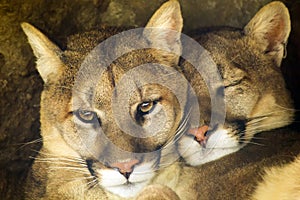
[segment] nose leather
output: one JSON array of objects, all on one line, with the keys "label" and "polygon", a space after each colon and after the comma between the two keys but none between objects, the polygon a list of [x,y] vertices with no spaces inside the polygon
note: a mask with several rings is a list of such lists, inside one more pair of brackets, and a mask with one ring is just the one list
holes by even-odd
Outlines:
[{"label": "nose leather", "polygon": [[117,162],[112,164],[111,167],[113,168],[117,168],[121,174],[125,176],[128,179],[133,170],[134,166],[140,162],[136,159],[131,160],[126,162]]}]

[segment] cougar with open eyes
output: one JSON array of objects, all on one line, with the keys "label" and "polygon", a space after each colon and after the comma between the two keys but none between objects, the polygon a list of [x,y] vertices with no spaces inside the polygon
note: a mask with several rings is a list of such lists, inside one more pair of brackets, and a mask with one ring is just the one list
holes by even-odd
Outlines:
[{"label": "cougar with open eyes", "polygon": [[[281,73],[280,68],[290,30],[289,14],[285,6],[279,2],[270,3],[261,9],[243,29],[223,28],[195,34],[194,39],[207,51],[222,79],[213,94],[224,100],[224,109],[216,109],[212,112],[211,92],[206,79],[181,53],[189,51],[190,45],[184,45],[181,34],[183,23],[179,2],[171,0],[165,3],[156,11],[147,24],[145,29],[129,30],[109,27],[70,36],[66,50],[62,50],[39,31],[28,23],[23,23],[22,27],[37,59],[37,69],[44,82],[44,89],[42,93],[40,115],[43,144],[28,176],[26,191],[28,199],[117,199],[143,197],[151,199],[151,191],[161,192],[159,197],[163,199],[188,199],[183,190],[177,191],[175,187],[167,188],[160,182],[168,170],[172,170],[177,163],[176,159],[180,157],[189,165],[196,166],[219,158],[239,150],[249,142],[255,133],[285,126],[292,122],[294,113],[290,96]],[[211,123],[213,116],[224,116],[224,123]],[[178,178],[178,184],[186,181]],[[196,101],[196,108],[192,107]],[[192,122],[195,117],[197,123]]]}]

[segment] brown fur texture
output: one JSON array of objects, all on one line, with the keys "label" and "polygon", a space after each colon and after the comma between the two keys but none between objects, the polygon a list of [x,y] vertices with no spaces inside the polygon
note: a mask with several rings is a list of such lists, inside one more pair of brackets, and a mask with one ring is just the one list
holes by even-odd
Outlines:
[{"label": "brown fur texture", "polygon": [[266,170],[264,177],[262,182],[260,182],[255,191],[253,196],[253,200],[263,200],[272,199],[277,200],[275,199],[282,200],[296,200],[300,199],[300,161],[299,156],[293,162],[288,164],[271,168]]},{"label": "brown fur texture", "polygon": [[[200,199],[208,190],[203,190],[209,185],[209,175],[214,173],[214,162],[198,167],[192,167],[185,164],[198,165],[215,160],[240,149],[250,142],[254,134],[288,125],[292,122],[294,112],[291,101],[282,76],[278,70],[290,30],[289,14],[284,5],[278,2],[271,3],[262,9],[243,30],[222,30],[201,34],[196,37],[198,42],[209,51],[221,74],[225,85],[226,119],[225,124],[212,127],[211,135],[223,134],[226,138],[218,143],[216,148],[209,150],[217,153],[202,156],[201,152],[208,150],[195,141],[190,149],[195,152],[185,155],[184,149],[191,143],[180,141],[170,149],[163,148],[150,155],[130,155],[126,152],[142,153],[156,150],[168,145],[179,133],[187,130],[185,111],[180,104],[185,105],[189,98],[188,85],[180,80],[178,76],[156,66],[151,69],[139,69],[138,74],[140,79],[132,86],[129,78],[125,80],[125,86],[115,89],[125,74],[136,66],[146,63],[160,63],[178,71],[184,75],[195,90],[200,103],[202,120],[199,125],[208,124],[211,116],[209,94],[204,81],[187,61],[178,66],[179,54],[184,50],[178,34],[182,28],[182,19],[178,2],[171,0],[166,3],[152,16],[146,27],[167,28],[143,33],[141,44],[161,45],[165,49],[176,54],[160,50],[146,49],[131,52],[120,57],[107,68],[100,77],[94,78],[95,71],[88,71],[83,74],[77,74],[87,53],[103,40],[122,30],[114,29],[104,29],[71,36],[67,51],[62,51],[34,27],[26,23],[22,25],[37,58],[37,68],[45,83],[44,90],[41,99],[41,128],[43,139],[43,146],[28,177],[27,190],[27,198],[34,199],[40,198],[51,199],[111,199],[134,198],[138,192],[138,197],[148,199],[160,197],[164,199]],[[124,133],[114,119],[113,98],[124,100],[129,86],[136,91],[129,98],[129,105],[117,100],[118,111],[125,109],[133,120],[147,133],[153,130],[147,126],[153,121],[157,124],[165,120],[166,122],[155,136],[139,139]],[[131,181],[128,176],[143,178],[139,173],[135,174],[135,170],[147,166],[148,171],[144,175],[146,179],[138,180],[131,186],[124,184],[110,186],[115,179]],[[175,96],[169,89],[157,84],[142,84],[161,76],[165,72],[171,79],[166,79],[173,90],[179,90],[179,96]],[[122,47],[128,45],[125,40],[107,47],[113,52],[121,51]],[[180,155],[186,162],[176,162],[166,167],[170,159]],[[115,166],[125,166],[129,163],[136,163],[133,170],[118,168],[118,173]],[[130,129],[132,125],[123,117],[120,124]],[[93,56],[89,61],[92,66],[102,63]],[[157,107],[162,109],[154,117],[148,113]],[[101,127],[106,136],[113,144],[107,142],[102,134],[98,135]],[[223,158],[228,165],[224,170],[229,168],[233,162],[226,162],[226,158],[231,160],[234,156]],[[134,187],[142,182],[143,189]],[[79,76],[80,84],[76,85],[76,77]],[[185,139],[190,140],[191,136],[183,135]],[[274,34],[274,27],[278,27],[278,32]],[[145,108],[147,112],[136,114]],[[245,155],[241,159],[248,159],[250,155]],[[254,168],[249,162],[249,169]],[[236,126],[239,122],[242,128]],[[124,113],[120,111],[117,116]],[[210,165],[209,170],[204,169]],[[223,152],[224,148],[229,150]],[[224,141],[226,146],[222,146]]]}]

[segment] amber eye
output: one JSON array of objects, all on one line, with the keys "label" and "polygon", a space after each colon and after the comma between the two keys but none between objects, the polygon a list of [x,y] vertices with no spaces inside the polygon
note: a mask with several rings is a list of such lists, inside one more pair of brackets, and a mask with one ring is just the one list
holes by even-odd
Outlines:
[{"label": "amber eye", "polygon": [[75,116],[83,122],[86,123],[94,123],[96,122],[98,118],[97,119],[97,114],[94,112],[86,110],[78,110],[74,112]]},{"label": "amber eye", "polygon": [[154,108],[156,103],[152,101],[149,101],[141,103],[138,107],[138,112],[139,112],[144,115],[147,114],[149,114]]}]

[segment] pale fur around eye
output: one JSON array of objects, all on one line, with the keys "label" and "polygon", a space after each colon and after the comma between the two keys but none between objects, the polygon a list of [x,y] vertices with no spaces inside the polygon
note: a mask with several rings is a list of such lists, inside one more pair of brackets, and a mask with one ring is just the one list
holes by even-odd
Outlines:
[{"label": "pale fur around eye", "polygon": [[96,123],[98,121],[98,117],[96,113],[92,111],[87,110],[83,110],[79,109],[72,113],[79,119],[79,120],[85,123]]}]

